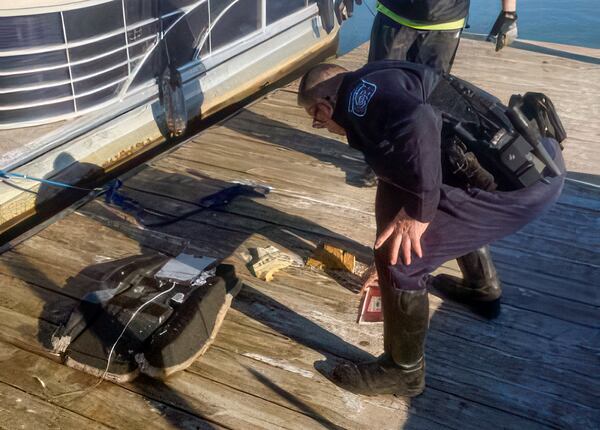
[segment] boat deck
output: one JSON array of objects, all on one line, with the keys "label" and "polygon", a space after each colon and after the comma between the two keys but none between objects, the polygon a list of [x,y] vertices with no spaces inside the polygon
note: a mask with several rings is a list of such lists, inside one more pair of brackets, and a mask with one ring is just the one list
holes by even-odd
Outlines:
[{"label": "boat deck", "polygon": [[[272,282],[259,281],[246,270],[243,257],[248,248],[270,244],[306,257],[319,241],[339,243],[368,263],[374,235],[373,190],[352,185],[364,166],[360,156],[337,138],[314,129],[295,103],[295,83],[291,83],[125,177],[124,193],[151,209],[177,215],[194,208],[199,199],[239,180],[274,187],[266,199],[239,198],[223,209],[204,211],[170,226],[149,230],[139,228],[132,218],[105,205],[101,198],[87,203],[0,255],[0,428],[11,429],[338,429],[367,429],[598,428],[600,424],[600,294],[600,192],[594,187],[569,181],[559,202],[542,218],[493,246],[493,254],[505,288],[503,312],[496,321],[482,321],[460,306],[431,296],[431,328],[427,343],[427,390],[419,398],[361,397],[341,390],[320,374],[342,359],[366,359],[382,351],[381,325],[356,325],[359,280],[334,277],[312,268],[288,268],[278,272]],[[98,280],[119,260],[132,255],[162,253],[175,255],[185,249],[234,261],[246,284],[234,302],[212,348],[192,366],[163,383],[145,378],[121,385],[103,381],[60,364],[49,348],[49,337],[85,293],[98,289]],[[454,72],[506,99],[513,92],[533,90],[547,92],[562,112],[570,136],[565,153],[573,179],[599,184],[600,140],[600,55],[595,50],[565,51],[568,47],[542,47],[526,44],[494,54],[490,44],[472,40],[462,41]],[[364,45],[337,61],[354,69],[367,59]],[[454,262],[440,270],[456,274]]]}]

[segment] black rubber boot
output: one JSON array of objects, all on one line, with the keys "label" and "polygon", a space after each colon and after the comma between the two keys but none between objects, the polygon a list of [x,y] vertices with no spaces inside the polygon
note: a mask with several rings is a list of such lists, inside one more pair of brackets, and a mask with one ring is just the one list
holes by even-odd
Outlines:
[{"label": "black rubber boot", "polygon": [[463,275],[463,279],[449,275],[444,274],[432,277],[428,281],[428,285],[441,296],[466,304],[474,313],[489,319],[495,318],[500,314],[501,285],[489,251],[490,247],[486,246],[457,259],[458,264]]},{"label": "black rubber boot", "polygon": [[422,393],[425,386],[425,377],[424,344],[428,327],[428,313],[429,307],[427,291],[425,289],[414,291],[406,291],[390,288],[381,290],[384,316],[384,354],[374,361],[358,364],[348,362],[338,365],[333,371],[331,378],[339,386],[357,394],[370,395],[393,394],[399,396],[413,397]]}]

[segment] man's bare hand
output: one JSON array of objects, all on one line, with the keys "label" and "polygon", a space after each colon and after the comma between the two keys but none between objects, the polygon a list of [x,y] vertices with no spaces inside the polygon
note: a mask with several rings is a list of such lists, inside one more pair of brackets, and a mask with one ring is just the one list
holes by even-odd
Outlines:
[{"label": "man's bare hand", "polygon": [[421,246],[421,237],[430,223],[423,223],[416,220],[407,215],[403,208],[394,219],[381,233],[377,238],[375,244],[375,249],[379,249],[383,245],[390,239],[390,264],[397,264],[399,253],[402,252],[402,260],[404,264],[411,265],[411,250],[420,258],[423,256]]}]

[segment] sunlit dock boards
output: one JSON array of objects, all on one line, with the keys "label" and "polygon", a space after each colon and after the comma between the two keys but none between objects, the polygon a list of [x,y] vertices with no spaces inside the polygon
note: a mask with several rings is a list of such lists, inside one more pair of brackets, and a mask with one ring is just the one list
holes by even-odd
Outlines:
[{"label": "sunlit dock boards", "polygon": [[[431,297],[431,328],[427,344],[428,376],[426,393],[410,401],[391,397],[367,398],[353,395],[334,386],[319,373],[342,358],[363,359],[381,352],[381,326],[357,326],[358,283],[344,285],[316,270],[289,268],[277,273],[272,283],[261,282],[248,273],[238,252],[267,242],[307,257],[315,243],[323,240],[340,242],[366,260],[374,236],[373,189],[356,188],[351,182],[364,167],[359,155],[335,137],[314,130],[295,103],[295,84],[289,85],[126,177],[125,192],[149,208],[176,215],[194,208],[199,199],[235,181],[249,181],[274,187],[267,199],[238,199],[223,210],[202,212],[186,220],[155,231],[141,230],[126,216],[95,200],[0,255],[0,427],[8,429],[30,428],[217,429],[386,429],[597,428],[600,424],[600,296],[600,192],[592,187],[569,181],[558,204],[541,219],[493,247],[494,258],[505,286],[503,314],[493,322],[482,321],[457,305]],[[49,336],[86,292],[98,289],[98,280],[116,260],[140,253],[178,253],[187,246],[200,253],[228,258],[236,263],[247,284],[236,299],[212,348],[199,361],[164,384],[144,378],[123,386],[105,382],[59,364],[49,349]],[[570,136],[565,153],[573,179],[599,184],[600,140],[600,56],[597,51],[580,49],[577,55],[563,53],[567,46],[541,52],[510,48],[496,55],[490,45],[464,39],[456,61],[455,72],[505,99],[512,93],[533,90],[547,92],[561,111]],[[367,58],[364,46],[338,60],[349,67],[357,67]],[[455,271],[452,263],[444,271]]]}]

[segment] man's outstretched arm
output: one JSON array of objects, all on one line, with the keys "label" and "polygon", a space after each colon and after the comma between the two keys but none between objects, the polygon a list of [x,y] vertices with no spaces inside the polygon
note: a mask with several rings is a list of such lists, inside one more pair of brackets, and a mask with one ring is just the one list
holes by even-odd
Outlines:
[{"label": "man's outstretched arm", "polygon": [[396,264],[400,254],[405,265],[411,263],[411,253],[413,252],[419,257],[423,256],[420,240],[430,221],[434,218],[439,201],[441,181],[441,149],[440,145],[441,133],[441,118],[430,105],[422,104],[417,106],[410,115],[399,115],[389,126],[391,138],[389,142],[382,142],[378,149],[380,153],[374,166],[375,171],[381,179],[401,189],[404,206],[392,221],[380,232],[375,245],[376,250],[388,242],[389,246],[389,264]]}]

